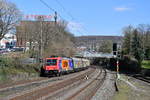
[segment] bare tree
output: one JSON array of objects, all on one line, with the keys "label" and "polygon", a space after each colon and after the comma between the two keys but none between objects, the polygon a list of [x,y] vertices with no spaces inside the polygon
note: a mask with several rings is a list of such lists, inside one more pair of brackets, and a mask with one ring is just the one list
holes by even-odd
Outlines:
[{"label": "bare tree", "polygon": [[0,41],[4,36],[6,34],[15,28],[16,23],[17,24],[21,17],[21,14],[19,10],[16,6],[16,5],[10,2],[8,2],[5,0],[0,0]]},{"label": "bare tree", "polygon": [[43,21],[38,20],[34,21],[24,21],[20,23],[22,23],[20,29],[24,34],[21,35],[21,36],[26,38],[25,40],[31,45],[27,45],[29,46],[29,50],[32,50],[34,43],[37,43],[36,47],[38,52],[38,56],[42,54],[44,58],[45,57],[47,56],[54,55],[63,56],[63,55],[67,56],[71,56],[73,54],[74,50],[74,45],[73,40],[74,36],[66,29],[67,24],[66,22],[62,22],[56,23],[52,21],[48,21],[42,20]]},{"label": "bare tree", "polygon": [[100,52],[107,53],[111,53],[112,51],[112,41],[106,40],[102,42],[100,46],[98,51]]},{"label": "bare tree", "polygon": [[[59,56],[63,56],[63,55],[67,56],[71,56],[73,53],[74,47],[73,38],[74,36],[68,31],[67,30],[66,25],[67,27],[67,23],[65,22],[62,22],[55,24],[51,26],[47,29],[49,29],[49,31],[46,35],[46,33],[43,33],[47,36],[46,37],[50,36],[49,37],[47,40],[48,40],[48,44],[43,46],[47,48],[44,48],[49,50],[46,50],[50,52],[48,53],[54,54]],[[46,43],[45,41],[44,43]]]}]

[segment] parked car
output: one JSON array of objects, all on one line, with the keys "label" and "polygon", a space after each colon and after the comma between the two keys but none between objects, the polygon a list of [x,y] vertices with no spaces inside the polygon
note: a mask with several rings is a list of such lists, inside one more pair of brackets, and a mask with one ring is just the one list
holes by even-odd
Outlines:
[{"label": "parked car", "polygon": [[15,52],[20,51],[24,51],[24,48],[12,48],[11,51]]}]

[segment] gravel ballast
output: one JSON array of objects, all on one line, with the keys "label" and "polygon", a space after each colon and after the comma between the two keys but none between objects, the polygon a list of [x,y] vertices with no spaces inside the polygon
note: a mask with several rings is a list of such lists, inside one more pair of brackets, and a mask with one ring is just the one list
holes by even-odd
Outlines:
[{"label": "gravel ballast", "polygon": [[115,79],[115,73],[107,70],[107,74],[106,79],[101,87],[99,88],[97,92],[92,99],[93,100],[112,100],[113,95],[114,95],[116,90],[115,89],[114,85]]}]

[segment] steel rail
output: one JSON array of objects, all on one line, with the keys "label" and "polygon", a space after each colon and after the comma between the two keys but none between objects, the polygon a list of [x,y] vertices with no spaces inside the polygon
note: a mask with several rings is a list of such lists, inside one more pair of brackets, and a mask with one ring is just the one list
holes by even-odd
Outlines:
[{"label": "steel rail", "polygon": [[[100,72],[97,76],[96,79],[93,80],[88,84],[82,88],[78,91],[68,98],[65,100],[75,100],[73,99],[80,95],[82,94],[80,93],[86,90],[86,89],[92,86],[92,83],[93,85],[96,81],[97,83],[92,90],[89,90],[90,93],[87,93],[89,94],[84,97],[82,97],[83,100],[91,100],[91,98],[95,95],[97,91],[101,86],[105,80],[106,76],[106,71],[107,70],[103,69],[104,71],[104,75],[102,79],[100,80],[102,81],[96,80],[101,76],[102,72],[102,68]],[[88,90],[87,89],[87,91],[88,91]],[[85,99],[83,99],[83,98],[84,98]]]},{"label": "steel rail", "polygon": [[33,100],[41,98],[44,96],[45,96],[56,91],[69,85],[70,84],[71,84],[77,81],[82,79],[87,75],[93,72],[95,69],[93,69],[89,70],[89,71],[75,77],[71,78],[67,80],[65,80],[61,82],[59,82],[55,84],[49,85],[43,88],[37,89],[28,93],[26,93],[22,95],[17,96],[9,99],[12,100]]}]

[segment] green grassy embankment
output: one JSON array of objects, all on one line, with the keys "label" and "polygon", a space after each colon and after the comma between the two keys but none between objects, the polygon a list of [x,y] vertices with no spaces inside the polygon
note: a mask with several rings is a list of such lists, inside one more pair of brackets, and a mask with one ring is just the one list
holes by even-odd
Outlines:
[{"label": "green grassy embankment", "polygon": [[20,61],[21,58],[20,57],[4,56],[0,56],[0,83],[7,82],[7,81],[22,80],[26,78],[26,79],[31,77],[38,76],[39,72],[40,66],[36,64],[22,64]]},{"label": "green grassy embankment", "polygon": [[130,97],[128,97],[131,90],[129,86],[123,82],[121,81],[119,81],[117,85],[119,89],[119,92],[116,92],[115,97],[114,95],[113,100],[130,100],[128,98]]},{"label": "green grassy embankment", "polygon": [[121,80],[117,80],[117,86],[119,90],[119,91],[115,93],[114,98],[113,96],[112,100],[149,100],[150,96],[149,93],[150,95],[150,90],[149,92],[150,88],[149,85],[145,83],[144,82],[144,85],[142,81],[138,81],[138,80],[132,78],[132,77],[124,75],[120,75],[122,76],[120,77],[126,81]]},{"label": "green grassy embankment", "polygon": [[150,69],[150,60],[146,60],[142,61],[142,68],[149,69]]}]

